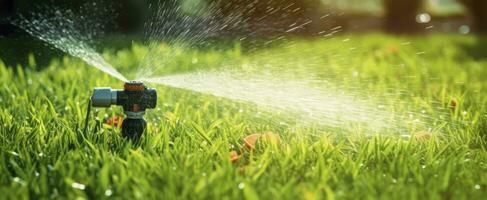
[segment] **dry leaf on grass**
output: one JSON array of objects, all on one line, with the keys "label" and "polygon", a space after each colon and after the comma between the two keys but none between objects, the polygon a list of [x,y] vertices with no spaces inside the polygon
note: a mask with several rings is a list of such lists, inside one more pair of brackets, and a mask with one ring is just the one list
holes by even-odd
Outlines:
[{"label": "dry leaf on grass", "polygon": [[266,132],[268,133],[260,134],[252,134],[245,137],[244,138],[243,140],[246,147],[250,150],[254,150],[258,142],[262,142],[271,144],[275,144],[277,145],[281,143],[281,140],[279,135],[271,132]]},{"label": "dry leaf on grass", "polygon": [[105,124],[116,127],[121,127],[122,123],[124,119],[122,116],[114,116],[109,118],[108,117],[105,121]]},{"label": "dry leaf on grass", "polygon": [[237,152],[235,151],[231,151],[230,154],[230,159],[232,163],[236,162],[238,160],[239,156]]},{"label": "dry leaf on grass", "polygon": [[[255,149],[258,144],[266,144],[277,145],[281,144],[281,140],[280,135],[272,132],[267,132],[265,133],[257,133],[248,135],[243,138],[244,146],[245,148],[241,149],[241,153],[246,150],[250,150],[251,151]],[[238,151],[230,151],[230,160],[233,164],[234,163],[238,160],[240,156],[237,152]]]},{"label": "dry leaf on grass", "polygon": [[432,138],[432,133],[425,131],[421,131],[414,134],[415,139],[420,141],[424,141],[428,140]]},{"label": "dry leaf on grass", "polygon": [[261,136],[261,134],[253,134],[249,135],[243,138],[244,143],[247,148],[253,150],[251,149],[255,149],[255,145],[257,141]]},{"label": "dry leaf on grass", "polygon": [[388,53],[392,54],[396,54],[399,53],[400,50],[398,46],[394,45],[389,45],[388,48]]},{"label": "dry leaf on grass", "polygon": [[280,134],[271,133],[273,132],[268,132],[264,134],[263,135],[263,139],[268,142],[272,144],[280,145],[279,144],[281,143],[281,139],[279,135]]},{"label": "dry leaf on grass", "polygon": [[450,102],[450,106],[449,106],[451,110],[453,110],[454,111],[457,107],[458,104],[456,100],[454,99],[453,98]]}]

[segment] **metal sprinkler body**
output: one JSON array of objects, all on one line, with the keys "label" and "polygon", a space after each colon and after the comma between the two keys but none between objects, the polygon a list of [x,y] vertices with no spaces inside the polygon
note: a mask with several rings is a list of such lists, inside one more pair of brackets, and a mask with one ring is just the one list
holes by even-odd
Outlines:
[{"label": "metal sprinkler body", "polygon": [[157,93],[155,89],[146,87],[142,81],[129,81],[124,84],[124,90],[117,89],[113,89],[106,87],[99,87],[94,89],[91,99],[91,103],[93,107],[109,107],[112,105],[117,105],[122,106],[126,117],[123,121],[122,126],[122,135],[127,138],[138,140],[146,129],[147,123],[144,118],[145,110],[155,108],[157,103]]}]

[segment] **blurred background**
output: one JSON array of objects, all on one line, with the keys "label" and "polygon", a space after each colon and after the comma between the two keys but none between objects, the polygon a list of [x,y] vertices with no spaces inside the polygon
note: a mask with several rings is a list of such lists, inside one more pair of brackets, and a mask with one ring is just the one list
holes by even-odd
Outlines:
[{"label": "blurred background", "polygon": [[[255,37],[286,34],[307,37],[321,36],[331,31],[335,34],[359,34],[371,32],[385,32],[391,34],[427,34],[436,33],[459,34],[482,34],[487,32],[487,0],[482,0],[166,0],[162,5],[167,10],[174,10],[179,7],[182,12],[186,12],[196,19],[211,16],[225,20],[238,13],[246,22],[245,31]],[[61,9],[69,9],[79,12],[86,1],[48,0],[44,1],[22,0],[0,0],[0,56],[9,66],[24,62],[30,52],[36,52],[36,58],[41,66],[43,57],[51,57],[61,53],[48,48],[42,42],[30,37],[9,22],[20,14],[27,15],[35,10],[39,11],[46,7],[55,7]],[[159,0],[116,0],[112,1],[93,1],[92,7],[103,8],[102,15],[96,17],[106,20],[109,25],[104,32],[113,37],[122,35],[134,38],[142,38],[144,23],[156,14],[150,5],[158,4]],[[225,37],[241,37],[242,28],[227,27]],[[292,31],[286,31],[292,24],[298,24],[297,28]]]}]

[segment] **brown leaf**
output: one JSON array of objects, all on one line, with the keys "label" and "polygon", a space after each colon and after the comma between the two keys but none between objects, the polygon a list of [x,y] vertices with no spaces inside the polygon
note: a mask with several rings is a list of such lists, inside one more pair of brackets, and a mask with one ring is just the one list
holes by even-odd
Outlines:
[{"label": "brown leaf", "polygon": [[110,118],[108,118],[105,120],[105,124],[112,126],[119,127],[121,127],[122,123],[124,118],[121,116],[114,116]]},{"label": "brown leaf", "polygon": [[399,47],[395,45],[389,45],[388,49],[388,53],[392,54],[396,54],[399,53]]},{"label": "brown leaf", "polygon": [[255,149],[255,145],[257,141],[262,135],[263,134],[252,134],[250,135],[249,135],[245,137],[244,137],[243,141],[244,141],[246,147],[251,150]]},{"label": "brown leaf", "polygon": [[235,151],[231,151],[230,154],[230,159],[232,163],[234,163],[238,160],[239,156],[237,152]]},{"label": "brown leaf", "polygon": [[454,99],[453,98],[450,102],[450,106],[449,106],[451,110],[456,110],[458,104],[456,100]]},{"label": "brown leaf", "polygon": [[416,133],[415,132],[414,137],[419,141],[425,141],[431,139],[432,135],[432,133],[425,131],[421,131]]},{"label": "brown leaf", "polygon": [[245,145],[249,150],[253,150],[256,148],[256,144],[261,142],[275,145],[279,145],[281,142],[281,140],[280,135],[272,132],[267,132],[262,134],[258,133],[249,135],[245,137],[244,138],[243,140]]},{"label": "brown leaf", "polygon": [[263,137],[262,139],[271,144],[274,144],[279,145],[281,143],[281,139],[279,134],[276,134],[272,132],[268,132],[264,134],[263,133]]}]

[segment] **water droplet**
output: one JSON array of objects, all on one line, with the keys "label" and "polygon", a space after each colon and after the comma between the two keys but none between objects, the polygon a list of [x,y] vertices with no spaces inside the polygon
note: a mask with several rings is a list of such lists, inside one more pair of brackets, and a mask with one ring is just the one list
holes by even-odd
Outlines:
[{"label": "water droplet", "polygon": [[14,177],[13,180],[13,181],[17,183],[21,183],[22,181],[23,180],[18,177]]},{"label": "water droplet", "polygon": [[87,187],[85,185],[80,183],[75,182],[71,184],[72,187],[76,189],[83,190]]},{"label": "water droplet", "polygon": [[427,13],[420,13],[422,14],[418,14],[416,17],[416,21],[419,23],[427,23],[431,21],[431,16]]},{"label": "water droplet", "polygon": [[467,25],[464,25],[460,26],[458,30],[459,32],[459,33],[463,34],[467,34],[470,33],[470,27]]},{"label": "water droplet", "polygon": [[245,184],[242,182],[238,184],[238,188],[242,190],[243,188],[244,190]]},{"label": "water droplet", "polygon": [[106,191],[105,189],[105,193],[104,191],[105,196],[110,196],[114,193],[113,192],[111,189],[107,189]]}]

